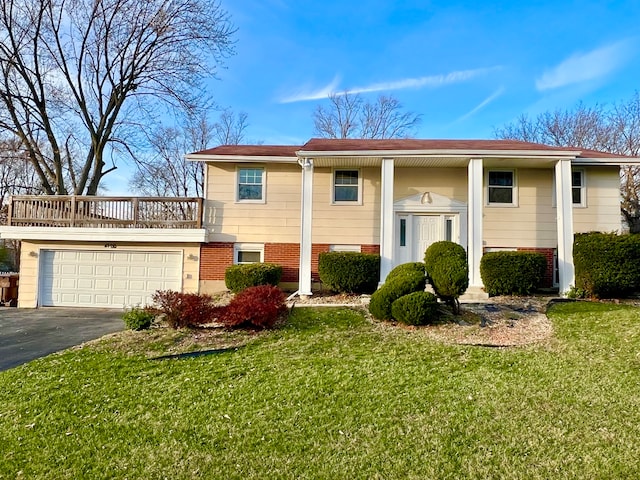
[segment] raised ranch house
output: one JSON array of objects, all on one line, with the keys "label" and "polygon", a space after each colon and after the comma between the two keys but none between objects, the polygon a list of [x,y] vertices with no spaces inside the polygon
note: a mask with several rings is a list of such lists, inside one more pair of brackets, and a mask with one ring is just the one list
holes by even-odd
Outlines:
[{"label": "raised ranch house", "polygon": [[304,295],[312,294],[317,281],[318,253],[325,251],[355,251],[381,254],[380,283],[395,265],[411,261],[422,261],[425,249],[434,241],[449,239],[462,245],[468,251],[470,290],[481,291],[480,260],[484,252],[499,250],[541,251],[549,260],[545,283],[565,293],[573,282],[572,245],[574,232],[621,231],[619,167],[638,163],[638,159],[599,152],[504,140],[354,140],[312,139],[303,146],[223,146],[186,155],[188,160],[206,162],[206,199],[160,198],[57,197],[15,197],[11,200],[9,225],[0,229],[1,238],[22,239],[19,306],[83,306],[116,307],[145,303],[157,288],[207,293],[223,290],[225,268],[235,263],[270,262],[284,266],[283,285]]}]

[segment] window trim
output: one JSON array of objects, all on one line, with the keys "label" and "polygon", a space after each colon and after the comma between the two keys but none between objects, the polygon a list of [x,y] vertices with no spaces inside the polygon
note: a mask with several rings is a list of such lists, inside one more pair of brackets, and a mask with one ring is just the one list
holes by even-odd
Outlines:
[{"label": "window trim", "polygon": [[[262,165],[253,165],[249,166],[245,165],[236,165],[235,184],[235,203],[266,204],[266,189],[267,173],[266,168]],[[262,194],[261,199],[240,199],[240,170],[262,170]]]},{"label": "window trim", "polygon": [[[490,207],[508,207],[506,208],[518,207],[518,186],[517,169],[501,168],[490,168],[485,170],[485,206]],[[511,188],[512,192],[512,202],[508,203],[490,202],[489,190],[491,186],[489,184],[490,172],[510,172],[512,175],[513,185],[510,187],[493,186],[499,188]]]},{"label": "window trim", "polygon": [[[572,176],[574,172],[580,172],[582,180],[581,193],[581,203],[573,203],[573,181],[571,189],[572,207],[577,208],[588,208],[587,197],[587,179],[586,169],[582,168],[572,168]],[[556,181],[555,170],[553,174],[552,195],[552,208],[557,208]]]},{"label": "window trim", "polygon": [[[362,173],[361,169],[357,168],[333,168],[331,175],[331,205],[362,205],[363,191],[363,184]],[[357,172],[358,176],[357,189],[357,200],[352,201],[338,200],[335,199],[336,173],[342,171],[353,171]]]},{"label": "window trim", "polygon": [[[572,204],[573,207],[582,208],[587,208],[587,201],[586,197],[587,193],[586,182],[586,176],[585,169],[581,168],[572,168],[571,174],[572,182],[571,192]],[[579,187],[573,187],[573,173],[579,173],[581,178],[581,184]],[[579,188],[580,190],[580,203],[573,203],[573,192],[574,188]]]},{"label": "window trim", "polygon": [[[233,260],[233,264],[236,265],[258,263],[264,263],[264,244],[254,243],[235,243],[234,246]],[[256,252],[260,253],[260,262],[240,262],[238,257],[240,252]]]}]

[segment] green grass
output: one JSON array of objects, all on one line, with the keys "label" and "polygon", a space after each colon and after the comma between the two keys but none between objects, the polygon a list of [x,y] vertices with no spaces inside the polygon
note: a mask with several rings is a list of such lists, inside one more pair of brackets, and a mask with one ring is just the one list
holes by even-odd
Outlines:
[{"label": "green grass", "polygon": [[258,335],[231,334],[230,345],[245,345],[212,355],[175,360],[155,360],[148,358],[171,349],[185,333],[163,336],[157,331],[128,333],[127,340],[112,338],[90,346],[41,359],[0,374],[0,478],[127,478],[131,479],[250,478],[320,478],[324,479],[461,478],[637,478],[640,473],[640,388],[640,310],[629,307],[591,303],[559,304],[550,312],[556,335],[546,344],[512,350],[442,345],[429,340],[419,331],[372,324],[358,312],[346,309],[295,309],[286,328]]}]

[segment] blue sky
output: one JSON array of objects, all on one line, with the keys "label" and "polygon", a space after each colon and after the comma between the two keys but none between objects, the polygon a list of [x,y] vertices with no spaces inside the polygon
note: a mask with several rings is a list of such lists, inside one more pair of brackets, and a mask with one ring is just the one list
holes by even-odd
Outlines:
[{"label": "blue sky", "polygon": [[269,144],[300,144],[313,136],[312,112],[333,91],[358,91],[372,100],[381,94],[393,94],[407,109],[423,115],[417,138],[492,138],[494,130],[525,112],[531,115],[557,108],[571,108],[580,100],[589,105],[627,100],[640,85],[640,1],[525,1],[521,2],[333,0],[316,1],[284,0],[222,0],[237,27],[237,53],[208,85],[209,94],[222,106],[249,114],[248,139]]}]

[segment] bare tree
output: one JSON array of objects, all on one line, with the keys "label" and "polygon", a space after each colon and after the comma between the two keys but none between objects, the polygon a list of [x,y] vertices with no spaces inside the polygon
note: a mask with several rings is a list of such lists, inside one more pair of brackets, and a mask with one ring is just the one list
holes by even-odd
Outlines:
[{"label": "bare tree", "polygon": [[[609,108],[597,105],[591,109],[580,102],[573,110],[559,110],[543,113],[532,119],[524,114],[513,122],[495,130],[494,134],[496,138],[520,140],[557,146],[599,150],[604,152],[636,156],[640,156],[640,96],[637,91],[631,99],[616,104]],[[636,167],[623,167],[621,171],[621,210],[629,228],[632,233],[640,233],[640,169]]]},{"label": "bare tree", "polygon": [[10,131],[20,140],[45,192],[49,194],[96,194],[102,177],[117,167],[115,157],[131,148],[129,144],[143,125],[148,125],[162,105],[188,111],[202,103],[201,79],[215,72],[215,65],[232,52],[234,31],[227,14],[216,0],[183,0],[176,2],[165,0],[0,0],[0,108],[0,128]]},{"label": "bare tree", "polygon": [[241,144],[245,139],[245,131],[248,126],[246,113],[242,112],[236,114],[230,109],[224,109],[215,123],[209,123],[205,113],[189,117],[176,127],[160,127],[149,138],[152,154],[149,160],[137,160],[138,168],[131,182],[131,187],[145,195],[158,196],[190,196],[200,197],[204,196],[204,164],[200,162],[190,162],[183,159],[186,153],[204,149],[216,144]]},{"label": "bare tree", "polygon": [[365,138],[374,139],[397,138],[410,138],[415,135],[415,131],[421,120],[420,114],[403,111],[403,106],[394,96],[379,95],[375,103],[365,101],[360,95],[344,92],[331,94],[329,98],[329,107],[318,106],[313,114],[315,134],[325,138]]},{"label": "bare tree", "polygon": [[0,224],[6,224],[8,208],[7,207],[9,197],[13,195],[28,195],[41,193],[42,190],[39,184],[36,173],[26,156],[17,139],[0,139]]}]

